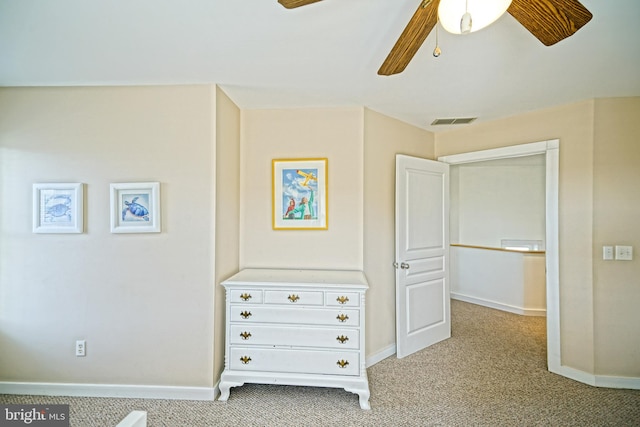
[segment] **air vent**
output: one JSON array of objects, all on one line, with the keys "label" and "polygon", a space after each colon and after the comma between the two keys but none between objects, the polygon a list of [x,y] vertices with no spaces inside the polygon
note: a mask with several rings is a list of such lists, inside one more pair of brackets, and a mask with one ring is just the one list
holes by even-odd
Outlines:
[{"label": "air vent", "polygon": [[472,122],[478,118],[474,117],[472,118],[446,118],[436,119],[430,124],[433,125],[453,125],[468,124]]}]

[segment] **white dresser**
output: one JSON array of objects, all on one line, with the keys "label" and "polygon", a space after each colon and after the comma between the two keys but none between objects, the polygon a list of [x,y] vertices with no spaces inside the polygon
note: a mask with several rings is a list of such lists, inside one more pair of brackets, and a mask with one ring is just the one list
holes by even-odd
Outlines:
[{"label": "white dresser", "polygon": [[358,395],[361,408],[369,409],[369,390],[365,364],[365,293],[369,286],[362,271],[263,269],[245,269],[222,283],[226,290],[226,331],[225,368],[221,376],[219,387],[221,392],[219,400],[227,401],[231,388],[248,383],[277,384],[342,388]]}]

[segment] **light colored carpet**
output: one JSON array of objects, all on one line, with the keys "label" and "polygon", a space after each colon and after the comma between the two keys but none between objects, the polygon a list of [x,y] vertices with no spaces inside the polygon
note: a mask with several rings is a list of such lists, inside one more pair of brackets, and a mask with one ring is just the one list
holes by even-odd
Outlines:
[{"label": "light colored carpet", "polygon": [[338,389],[249,384],[232,390],[228,402],[19,396],[1,395],[1,403],[25,403],[70,404],[71,425],[79,427],[114,426],[132,410],[148,411],[148,425],[173,427],[228,426],[488,426],[640,426],[640,391],[596,388],[549,373],[546,369],[545,318],[524,317],[458,301],[452,301],[452,338],[403,359],[391,357],[368,369],[371,394],[371,411],[359,409],[358,396]]}]

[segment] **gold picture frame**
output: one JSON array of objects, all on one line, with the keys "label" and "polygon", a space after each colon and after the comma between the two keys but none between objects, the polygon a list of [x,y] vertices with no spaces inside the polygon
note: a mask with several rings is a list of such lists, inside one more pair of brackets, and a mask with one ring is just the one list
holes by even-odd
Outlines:
[{"label": "gold picture frame", "polygon": [[272,221],[274,230],[328,230],[328,158],[306,158],[304,159],[272,159]]}]

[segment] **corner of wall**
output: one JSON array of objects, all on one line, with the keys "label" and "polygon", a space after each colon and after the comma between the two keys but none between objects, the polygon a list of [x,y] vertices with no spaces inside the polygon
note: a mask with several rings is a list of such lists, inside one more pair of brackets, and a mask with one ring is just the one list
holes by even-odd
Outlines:
[{"label": "corner of wall", "polygon": [[217,382],[224,366],[225,328],[225,291],[219,283],[239,270],[240,240],[240,140],[241,113],[238,107],[219,86],[215,86],[213,91],[214,114],[212,118],[212,123],[215,130],[215,137],[212,164],[215,180],[215,195],[214,199],[215,207],[214,230],[215,264],[212,276],[214,291],[214,358],[213,362],[214,382]]}]

